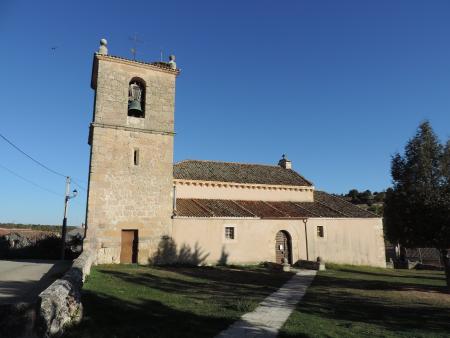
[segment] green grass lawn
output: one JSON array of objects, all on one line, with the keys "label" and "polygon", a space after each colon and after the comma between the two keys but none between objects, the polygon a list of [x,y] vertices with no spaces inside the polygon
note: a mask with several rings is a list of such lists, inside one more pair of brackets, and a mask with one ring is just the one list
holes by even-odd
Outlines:
[{"label": "green grass lawn", "polygon": [[280,337],[440,337],[450,337],[450,295],[446,290],[443,272],[431,271],[401,270],[335,265],[327,266],[328,270],[319,273],[307,291],[305,296],[283,327],[280,333]]},{"label": "green grass lawn", "polygon": [[253,267],[228,268],[210,267],[184,268],[186,267],[160,268],[131,265],[100,265],[93,268],[83,288],[82,300],[84,307],[84,317],[81,323],[67,332],[66,337],[212,337],[230,325],[243,314],[253,310],[266,296],[275,291],[291,277],[293,273],[271,272],[263,268]]},{"label": "green grass lawn", "polygon": [[[191,268],[183,267],[161,268],[130,265],[102,265],[94,267],[83,289],[84,318],[79,325],[70,329],[65,337],[213,337],[238,319],[241,315],[254,309],[262,299],[276,290],[291,277],[291,273],[273,272],[257,267],[222,268],[218,267],[205,267]],[[280,331],[280,337],[450,337],[450,294],[446,292],[443,272],[397,270],[337,265],[328,265],[328,271],[319,272],[303,299]]]}]

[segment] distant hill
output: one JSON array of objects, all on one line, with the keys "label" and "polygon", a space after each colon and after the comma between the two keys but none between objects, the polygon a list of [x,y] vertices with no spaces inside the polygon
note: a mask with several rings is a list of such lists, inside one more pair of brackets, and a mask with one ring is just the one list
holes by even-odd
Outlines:
[{"label": "distant hill", "polygon": [[372,192],[369,190],[361,191],[361,192],[356,189],[352,189],[346,194],[337,195],[351,203],[356,205],[380,216],[384,215],[383,214],[384,200],[386,195],[385,191],[377,192]]},{"label": "distant hill", "polygon": [[[26,229],[38,231],[46,231],[57,232],[61,232],[61,225],[51,225],[31,224],[9,223],[0,223],[0,228],[9,229]],[[67,226],[68,230],[76,229],[78,227],[72,226]]]}]

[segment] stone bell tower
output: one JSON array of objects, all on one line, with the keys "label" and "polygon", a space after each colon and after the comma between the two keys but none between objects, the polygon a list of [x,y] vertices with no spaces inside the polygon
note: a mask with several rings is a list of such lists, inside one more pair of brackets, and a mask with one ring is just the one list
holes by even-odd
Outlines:
[{"label": "stone bell tower", "polygon": [[89,143],[91,147],[86,223],[87,227],[87,244],[97,251],[97,263],[148,263],[152,258],[162,238],[170,234],[172,210],[174,120],[175,79],[179,73],[173,55],[168,62],[145,63],[108,55],[106,40],[102,39],[99,51],[94,55],[91,86],[95,92],[93,121],[90,126]]}]

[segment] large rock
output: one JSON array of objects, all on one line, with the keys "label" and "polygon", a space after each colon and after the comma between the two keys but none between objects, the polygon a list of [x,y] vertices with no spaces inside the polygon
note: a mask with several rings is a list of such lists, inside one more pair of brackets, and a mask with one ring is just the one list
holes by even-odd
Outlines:
[{"label": "large rock", "polygon": [[81,291],[85,277],[90,273],[90,268],[94,259],[92,251],[86,249],[74,262],[71,269],[60,279],[56,280],[53,284],[39,295],[40,303],[38,325],[37,330],[40,336],[47,337],[61,336],[67,326],[78,322],[82,317]]}]

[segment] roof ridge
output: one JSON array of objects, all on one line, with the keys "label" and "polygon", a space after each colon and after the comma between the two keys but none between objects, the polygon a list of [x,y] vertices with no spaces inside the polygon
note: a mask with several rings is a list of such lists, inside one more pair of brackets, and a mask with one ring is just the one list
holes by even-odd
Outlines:
[{"label": "roof ridge", "polygon": [[[264,166],[269,167],[277,167],[282,168],[278,165],[257,163],[235,162],[228,161],[212,160],[206,160],[190,159],[186,159],[175,163],[173,164],[175,165],[187,162],[194,162],[213,163],[231,164],[248,165]],[[295,171],[291,169],[287,169],[293,171]]]}]

